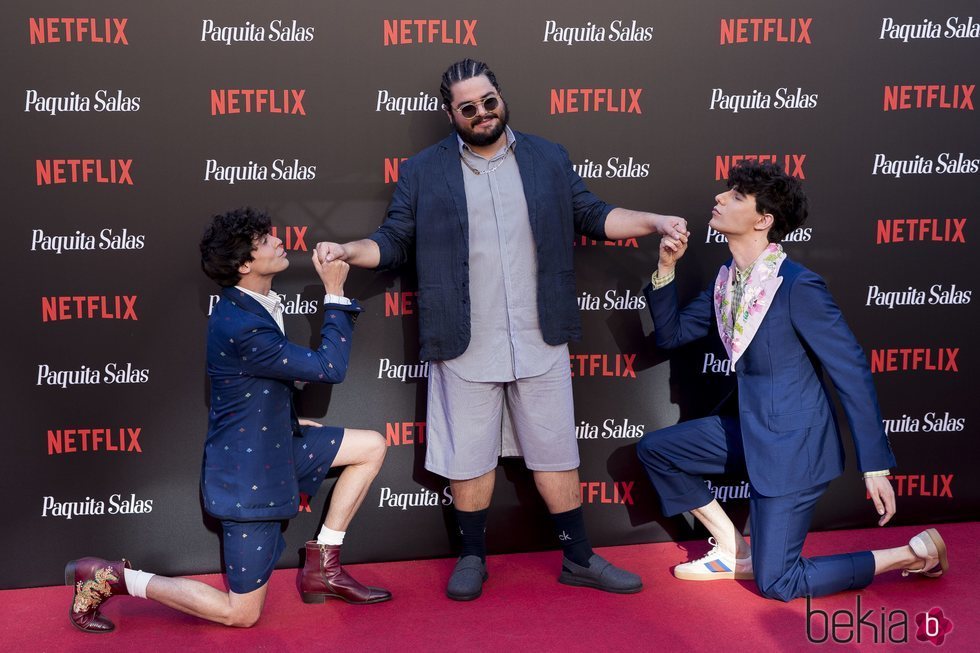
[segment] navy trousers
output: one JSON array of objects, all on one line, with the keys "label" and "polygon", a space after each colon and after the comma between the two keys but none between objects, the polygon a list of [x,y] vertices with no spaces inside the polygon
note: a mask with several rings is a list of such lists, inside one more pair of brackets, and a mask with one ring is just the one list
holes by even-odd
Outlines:
[{"label": "navy trousers", "polygon": [[[869,585],[874,575],[874,558],[870,551],[810,558],[800,557],[815,505],[830,483],[825,483],[789,495],[774,497],[761,496],[752,486],[750,498],[751,549],[755,581],[764,597],[787,601],[804,596],[821,596]],[[646,434],[638,444],[638,455],[659,495],[665,517],[708,505],[714,498],[701,475],[746,473],[740,425],[737,417],[712,416],[679,424]]]}]

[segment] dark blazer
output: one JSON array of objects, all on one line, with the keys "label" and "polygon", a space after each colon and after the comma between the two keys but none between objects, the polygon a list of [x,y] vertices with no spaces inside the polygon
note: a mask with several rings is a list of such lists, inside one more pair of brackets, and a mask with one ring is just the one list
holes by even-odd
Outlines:
[{"label": "dark blazer", "polygon": [[[470,341],[468,214],[457,137],[453,134],[400,164],[399,179],[382,226],[369,238],[378,244],[382,258],[378,269],[391,269],[406,262],[414,248],[418,278],[418,296],[421,355],[422,360],[447,360],[463,354]],[[594,239],[605,239],[605,218],[613,208],[591,193],[574,170],[564,147],[535,136],[515,132],[516,142],[514,153],[520,170],[538,261],[537,297],[540,326],[545,342],[555,346],[581,337],[581,325],[576,300],[572,245],[575,231]]]},{"label": "dark blazer", "polygon": [[299,495],[294,465],[292,438],[303,434],[297,425],[292,403],[293,381],[341,383],[348,367],[354,321],[361,308],[355,301],[351,306],[325,304],[321,346],[313,350],[290,343],[267,311],[254,299],[236,288],[224,288],[208,322],[207,367],[211,388],[208,435],[205,442],[201,489],[206,511],[217,518],[241,521],[270,521],[289,518],[298,513]]},{"label": "dark blazer", "polygon": [[[842,473],[844,462],[843,448],[834,409],[821,374],[824,369],[837,391],[847,417],[861,472],[889,469],[896,464],[884,429],[869,367],[863,351],[847,325],[821,277],[787,258],[779,270],[782,282],[754,338],[738,360],[734,372],[737,381],[739,413],[747,469],[753,487],[765,496],[782,496],[829,481]],[[718,338],[712,286],[679,312],[675,282],[655,291],[650,284],[644,290],[655,326],[655,337],[658,347],[672,349],[712,333]]]}]

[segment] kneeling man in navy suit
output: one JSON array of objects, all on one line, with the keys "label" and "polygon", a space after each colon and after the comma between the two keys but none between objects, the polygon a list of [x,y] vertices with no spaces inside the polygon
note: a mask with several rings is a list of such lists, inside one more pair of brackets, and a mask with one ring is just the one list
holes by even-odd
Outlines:
[{"label": "kneeling man in navy suit", "polygon": [[115,628],[98,610],[110,596],[129,595],[152,599],[183,612],[228,625],[248,628],[258,620],[265,600],[269,578],[285,546],[280,522],[297,515],[301,494],[314,495],[331,467],[344,467],[334,487],[326,518],[317,539],[306,543],[306,562],[300,582],[303,602],[322,604],[327,597],[358,604],[382,602],[392,598],[387,590],[363,586],[344,571],[338,558],[346,529],[382,465],[387,445],[378,432],[329,427],[297,418],[292,399],[294,388],[306,382],[341,383],[348,367],[353,327],[361,306],[343,296],[349,265],[342,261],[322,262],[314,253],[312,262],[325,288],[322,342],[315,350],[290,343],[284,333],[283,302],[271,288],[274,277],[290,265],[281,240],[271,234],[270,216],[245,208],[214,217],[200,244],[203,271],[224,288],[208,322],[207,364],[211,404],[200,487],[206,511],[221,521],[223,557],[230,593],[187,578],[170,578],[133,570],[128,560],[112,561],[92,557],[71,561],[66,568],[66,583],[75,587],[69,619],[82,631],[100,633]]},{"label": "kneeling man in navy suit", "polygon": [[[899,569],[935,578],[948,569],[945,543],[933,528],[914,536],[906,547],[811,558],[800,557],[815,505],[832,480],[843,472],[844,452],[831,400],[823,379],[824,371],[835,386],[849,424],[865,485],[884,526],[895,513],[895,496],[887,475],[896,463],[883,427],[870,370],[863,351],[844,321],[822,278],[787,257],[778,242],[804,223],[809,209],[800,183],[774,164],[746,162],[730,170],[727,191],[717,195],[709,226],[727,237],[732,259],[721,268],[714,284],[680,311],[674,279],[676,264],[687,249],[687,238],[662,238],[658,268],[645,292],[653,319],[657,346],[669,350],[716,332],[728,353],[737,386],[712,416],[683,423],[647,434],[638,445],[638,454],[660,498],[665,516],[690,511],[711,532],[713,549],[702,558],[676,566],[673,574],[683,580],[755,579],[762,596],[787,601],[804,596],[819,596],[867,586],[878,573]],[[714,498],[701,475],[746,472],[751,485],[750,506],[751,548]]]}]

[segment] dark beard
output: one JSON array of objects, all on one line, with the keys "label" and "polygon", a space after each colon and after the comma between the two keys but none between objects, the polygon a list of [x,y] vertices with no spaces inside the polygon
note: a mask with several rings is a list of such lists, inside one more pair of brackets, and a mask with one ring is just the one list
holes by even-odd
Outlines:
[{"label": "dark beard", "polygon": [[456,132],[464,143],[471,146],[478,147],[483,147],[495,143],[504,132],[509,120],[509,110],[505,104],[502,116],[496,113],[492,114],[499,118],[498,125],[490,132],[479,134],[468,129],[465,131],[460,129],[454,121],[453,125]]}]

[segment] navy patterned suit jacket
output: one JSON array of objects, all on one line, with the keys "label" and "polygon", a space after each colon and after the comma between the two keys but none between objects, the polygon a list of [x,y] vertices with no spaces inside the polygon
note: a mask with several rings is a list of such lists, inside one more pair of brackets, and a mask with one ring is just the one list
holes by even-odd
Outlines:
[{"label": "navy patterned suit jacket", "polygon": [[240,521],[271,521],[290,518],[298,512],[299,494],[293,459],[292,437],[304,437],[297,424],[292,402],[293,381],[341,383],[348,367],[354,321],[362,308],[354,301],[351,306],[325,304],[321,346],[313,350],[289,342],[268,312],[254,299],[237,288],[224,288],[209,320],[207,348],[207,367],[211,388],[211,405],[207,438],[205,444],[201,487],[206,511],[217,518]]}]

